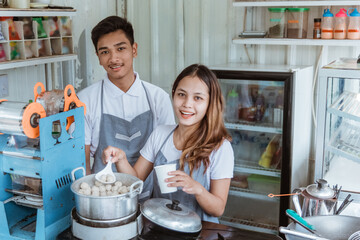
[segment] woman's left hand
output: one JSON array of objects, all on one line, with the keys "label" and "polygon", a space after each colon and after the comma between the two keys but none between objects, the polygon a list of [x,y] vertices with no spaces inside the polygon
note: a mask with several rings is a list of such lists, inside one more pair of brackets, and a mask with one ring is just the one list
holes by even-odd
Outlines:
[{"label": "woman's left hand", "polygon": [[204,189],[202,185],[198,182],[193,179],[187,174],[182,171],[179,170],[170,172],[169,171],[169,175],[171,175],[175,177],[170,177],[165,180],[168,184],[169,187],[182,187],[183,191],[189,194],[200,195],[203,191]]}]

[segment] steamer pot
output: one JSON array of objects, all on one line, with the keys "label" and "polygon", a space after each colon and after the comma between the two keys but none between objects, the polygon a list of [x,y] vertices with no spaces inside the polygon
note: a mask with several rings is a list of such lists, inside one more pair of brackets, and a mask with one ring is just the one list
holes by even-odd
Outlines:
[{"label": "steamer pot", "polygon": [[[136,213],[138,206],[138,196],[142,191],[143,185],[143,181],[131,175],[123,173],[114,173],[117,181],[121,181],[125,186],[130,186],[130,190],[128,193],[111,196],[91,196],[78,193],[81,183],[85,182],[92,186],[95,182],[95,174],[85,176],[85,169],[82,167],[74,169],[71,173],[73,182],[71,185],[71,190],[75,196],[75,205],[77,214],[82,217],[95,220],[110,220],[123,218],[132,214]],[[82,170],[84,177],[75,180],[75,171]]]}]

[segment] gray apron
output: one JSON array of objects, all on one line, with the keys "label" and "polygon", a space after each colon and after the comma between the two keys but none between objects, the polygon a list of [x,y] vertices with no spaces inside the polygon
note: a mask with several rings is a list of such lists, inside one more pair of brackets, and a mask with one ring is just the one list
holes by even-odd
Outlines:
[{"label": "gray apron", "polygon": [[[99,143],[94,155],[94,164],[92,169],[92,173],[96,173],[102,170],[105,166],[102,161],[102,151],[108,146],[113,146],[122,149],[126,154],[129,163],[133,166],[141,154],[139,152],[146,142],[153,130],[153,115],[147,91],[142,82],[143,89],[144,88],[149,106],[149,110],[137,116],[130,121],[108,114],[103,114],[103,89],[104,81],[102,82],[101,97],[101,115],[100,124]],[[153,170],[144,183],[143,193],[139,198],[143,198],[150,196],[152,188],[152,182]],[[112,168],[115,173],[117,171],[114,163]]]},{"label": "gray apron", "polygon": [[[197,213],[203,221],[207,221],[212,222],[219,223],[218,218],[210,215],[203,211],[203,210],[198,203],[194,195],[185,193],[179,187],[177,192],[172,193],[162,194],[160,190],[160,187],[158,183],[157,177],[152,178],[154,181],[153,198],[163,198],[173,200],[178,200],[182,204],[188,207]],[[176,169],[180,169],[180,160],[178,159],[169,163],[161,151],[161,150],[166,142],[172,134],[176,128],[170,132],[170,133],[162,144],[159,150],[156,155],[154,162],[154,167],[156,166],[176,163]],[[204,172],[205,167],[203,162],[199,168],[193,170],[192,178],[196,181],[200,183],[206,190],[210,191],[210,182],[208,181]],[[187,163],[185,163],[184,172],[190,175],[190,171]]]}]

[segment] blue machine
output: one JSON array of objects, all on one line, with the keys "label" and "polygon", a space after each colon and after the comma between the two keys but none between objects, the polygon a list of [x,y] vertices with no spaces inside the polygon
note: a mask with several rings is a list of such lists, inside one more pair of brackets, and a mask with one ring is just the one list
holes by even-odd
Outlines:
[{"label": "blue machine", "polygon": [[[71,171],[80,166],[85,167],[84,119],[84,107],[74,109],[39,119],[39,128],[40,136],[36,139],[31,139],[24,136],[20,136],[5,134],[0,135],[0,239],[25,239],[48,240],[53,239],[71,225],[70,213],[74,205],[74,198],[70,188],[71,182]],[[75,121],[75,129],[71,135],[66,129],[68,122],[73,117]],[[58,133],[54,133],[54,127],[58,127]]]}]

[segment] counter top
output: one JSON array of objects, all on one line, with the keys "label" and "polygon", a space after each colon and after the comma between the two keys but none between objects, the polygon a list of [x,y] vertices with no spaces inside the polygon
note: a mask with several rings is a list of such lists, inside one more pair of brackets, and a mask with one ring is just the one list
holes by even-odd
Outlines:
[{"label": "counter top", "polygon": [[[200,234],[197,238],[192,237],[176,236],[170,236],[160,232],[155,231],[150,229],[150,225],[145,219],[144,223],[144,227],[143,231],[141,235],[131,240],[145,240],[149,239],[154,240],[164,240],[162,239],[171,240],[191,239],[194,240],[198,239],[205,240],[239,240],[243,239],[250,240],[282,240],[279,236],[263,233],[256,232],[234,228],[229,226],[203,221],[202,224],[202,230]],[[71,228],[68,228],[57,237],[57,240],[78,240],[78,238],[74,237],[71,232]]]}]

